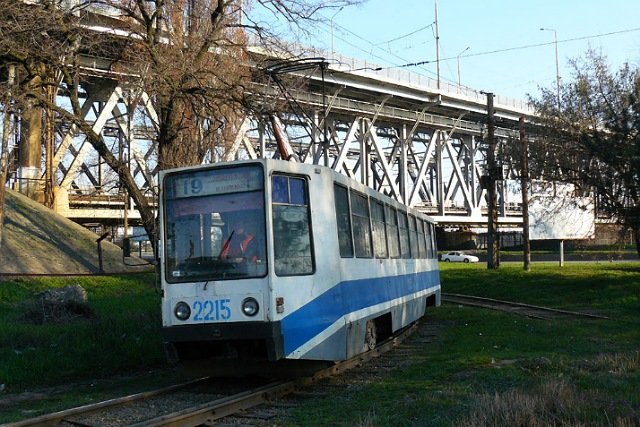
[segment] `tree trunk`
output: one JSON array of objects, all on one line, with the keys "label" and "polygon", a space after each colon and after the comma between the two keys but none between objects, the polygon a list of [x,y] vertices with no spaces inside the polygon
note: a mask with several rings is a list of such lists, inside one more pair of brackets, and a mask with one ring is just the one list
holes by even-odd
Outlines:
[{"label": "tree trunk", "polygon": [[636,251],[637,251],[639,258],[640,256],[640,226],[635,226],[633,227],[632,228],[633,236],[636,247]]},{"label": "tree trunk", "polygon": [[115,156],[104,142],[101,137],[93,131],[89,123],[82,121],[76,121],[80,128],[88,137],[89,142],[105,162],[118,176],[122,184],[128,192],[139,212],[141,216],[141,220],[152,246],[153,252],[157,257],[156,248],[157,239],[153,206],[149,202],[136,183],[126,162],[121,161]]},{"label": "tree trunk", "polygon": [[48,103],[46,99],[42,98],[40,100],[44,106],[49,106],[57,112],[64,119],[71,123],[75,123],[79,127],[80,131],[87,136],[87,140],[98,153],[105,162],[118,176],[121,183],[128,192],[139,212],[141,216],[141,221],[144,228],[151,243],[154,254],[157,258],[157,239],[155,223],[154,210],[152,206],[135,181],[127,163],[119,159],[113,154],[100,135],[93,130],[91,124],[85,121],[80,113],[79,100],[76,93],[75,98],[72,94],[71,98],[74,114],[57,105]]},{"label": "tree trunk", "polygon": [[98,152],[102,158],[117,174],[122,184],[128,191],[141,216],[141,220],[147,234],[151,243],[154,255],[157,255],[156,250],[157,236],[155,230],[155,224],[154,211],[147,198],[142,192],[135,181],[127,164],[117,159],[101,139],[95,140],[94,138],[90,138],[91,143]]}]

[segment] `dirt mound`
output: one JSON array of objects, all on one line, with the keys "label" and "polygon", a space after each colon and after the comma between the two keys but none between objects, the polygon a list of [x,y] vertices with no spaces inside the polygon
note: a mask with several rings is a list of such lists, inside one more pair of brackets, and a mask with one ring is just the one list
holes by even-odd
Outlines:
[{"label": "dirt mound", "polygon": [[[5,216],[2,247],[0,249],[0,274],[76,274],[99,273],[99,263],[96,240],[98,236],[90,231],[40,204],[18,193],[8,190],[6,194],[5,207]],[[149,269],[149,266],[129,266],[124,263],[121,247],[103,239],[102,243],[103,257],[103,268],[105,273],[129,272]],[[142,260],[127,258],[127,264],[144,264]]]}]

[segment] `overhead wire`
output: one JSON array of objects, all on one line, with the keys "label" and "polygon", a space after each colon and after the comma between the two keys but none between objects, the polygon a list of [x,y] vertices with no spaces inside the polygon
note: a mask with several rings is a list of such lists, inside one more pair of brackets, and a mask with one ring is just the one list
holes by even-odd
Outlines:
[{"label": "overhead wire", "polygon": [[383,42],[377,43],[377,45],[379,45],[388,44],[408,37],[418,33],[425,30],[433,27],[435,23],[435,22],[420,28],[411,32],[394,38]]},{"label": "overhead wire", "polygon": [[[520,50],[524,50],[533,48],[553,45],[591,39],[626,33],[640,31],[640,27],[635,28],[592,35],[578,37],[555,41],[524,45],[473,53],[459,56],[462,58],[466,58],[475,57]],[[426,60],[417,62],[398,65],[394,66],[382,67],[382,69],[401,68],[438,62],[437,58],[432,60]],[[453,57],[448,57],[438,59],[440,62],[457,59],[457,56]]]},{"label": "overhead wire", "polygon": [[[401,68],[409,66],[418,66],[432,63],[432,61],[425,61],[417,63],[412,63],[411,65],[394,63],[395,62],[389,60],[389,58],[383,57],[373,53],[373,51],[368,51],[360,46],[358,46],[343,38],[336,37],[350,46],[384,62],[393,64],[392,66],[382,67],[377,67],[376,70],[380,70],[397,68]],[[407,59],[398,55],[393,51],[381,48],[380,46],[366,39],[341,25],[334,23],[333,26],[339,28],[342,32],[347,33],[368,44],[374,49],[378,49],[392,56],[401,61],[407,61]],[[419,67],[424,71],[435,76],[436,73],[424,67]],[[323,24],[330,26],[327,22]]]},{"label": "overhead wire", "polygon": [[[333,22],[331,25],[340,29],[343,33],[347,33],[353,36],[369,45],[374,49],[378,49],[406,63],[397,63],[379,55],[373,53],[373,49],[369,51],[357,45],[346,39],[338,36],[337,38],[348,45],[373,57],[393,65],[387,66],[376,67],[375,71],[398,68],[420,67],[420,69],[432,75],[437,74],[423,66],[429,64],[457,59],[458,56],[412,62],[408,61],[390,49],[385,49],[380,46],[382,45],[408,37],[429,28],[433,29],[434,23],[423,27],[401,36],[396,37],[385,42],[379,43],[374,43],[355,33],[342,25]],[[640,27],[627,29],[560,40],[518,46],[479,52],[475,52],[460,56],[460,58],[467,58],[483,56],[513,51],[523,50],[552,45],[604,37],[614,35],[640,31]],[[444,78],[443,80],[453,82]],[[420,45],[428,43],[424,42]],[[329,24],[323,23],[328,26]]]}]

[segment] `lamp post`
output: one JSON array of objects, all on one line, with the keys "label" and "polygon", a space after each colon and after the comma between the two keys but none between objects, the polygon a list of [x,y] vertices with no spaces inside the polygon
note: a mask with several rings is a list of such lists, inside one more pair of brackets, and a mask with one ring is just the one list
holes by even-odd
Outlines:
[{"label": "lamp post", "polygon": [[460,56],[465,52],[471,48],[469,46],[467,47],[457,55],[457,64],[458,84],[458,91],[460,92],[461,83],[460,66]]},{"label": "lamp post", "polygon": [[540,28],[540,31],[552,31],[554,34],[555,55],[556,71],[557,98],[558,108],[560,105],[560,79],[559,66],[558,49],[557,32],[555,29],[547,28]]},{"label": "lamp post", "polygon": [[343,10],[344,6],[342,6],[331,16],[330,20],[331,38],[331,51],[332,57],[335,52],[334,47],[334,20],[335,16]]}]

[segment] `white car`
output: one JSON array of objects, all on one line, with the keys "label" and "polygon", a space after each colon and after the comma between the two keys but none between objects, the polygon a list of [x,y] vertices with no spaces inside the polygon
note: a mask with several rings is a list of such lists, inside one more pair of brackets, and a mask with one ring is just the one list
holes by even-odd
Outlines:
[{"label": "white car", "polygon": [[479,258],[475,256],[466,254],[462,252],[457,251],[453,251],[442,255],[441,260],[447,262],[461,262],[468,263],[473,262],[471,263],[479,262]]}]

